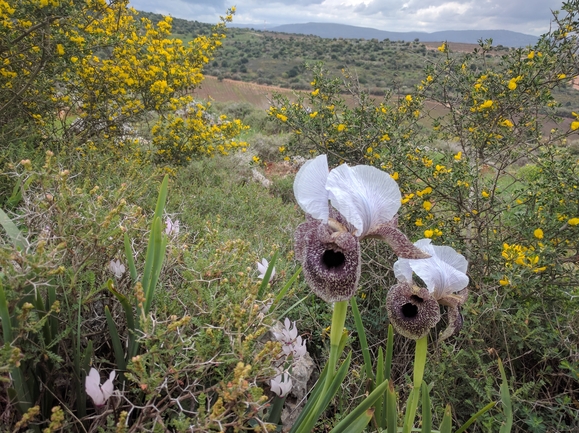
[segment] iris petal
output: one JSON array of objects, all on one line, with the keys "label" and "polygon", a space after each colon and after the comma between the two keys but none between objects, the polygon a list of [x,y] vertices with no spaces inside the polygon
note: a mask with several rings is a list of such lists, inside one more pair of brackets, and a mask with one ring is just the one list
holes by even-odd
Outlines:
[{"label": "iris petal", "polygon": [[361,270],[360,244],[358,238],[347,232],[334,232],[319,220],[305,222],[298,227],[295,234],[296,258],[302,262],[305,279],[312,291],[326,302],[336,302],[350,299],[355,293],[357,289]]},{"label": "iris petal", "polygon": [[450,247],[432,245],[430,239],[422,239],[413,244],[432,256],[429,258],[417,260],[399,259],[394,266],[395,274],[398,278],[397,270],[402,278],[401,281],[408,281],[408,267],[423,280],[429,290],[437,300],[448,294],[459,291],[465,288],[469,284],[469,279],[466,273],[468,264],[465,258]]},{"label": "iris petal", "polygon": [[408,283],[412,284],[412,274],[413,272],[409,262],[409,260],[397,260],[393,266],[394,274],[397,280],[401,282]]},{"label": "iris petal", "polygon": [[326,184],[328,176],[328,167],[326,155],[320,155],[314,159],[306,162],[300,169],[296,175],[293,187],[296,200],[302,209],[316,219],[327,222],[329,211],[329,193],[326,189]]},{"label": "iris petal", "polygon": [[332,204],[357,230],[357,236],[362,237],[378,225],[385,223],[392,219],[400,207],[401,201],[401,195],[397,184],[388,174],[374,167],[361,165],[351,168],[344,164],[332,170],[328,176],[326,187],[330,193]]}]

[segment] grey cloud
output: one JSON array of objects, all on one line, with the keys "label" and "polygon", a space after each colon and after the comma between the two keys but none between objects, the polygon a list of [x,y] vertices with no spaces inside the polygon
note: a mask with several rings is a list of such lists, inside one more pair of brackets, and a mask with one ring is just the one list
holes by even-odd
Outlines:
[{"label": "grey cloud", "polygon": [[403,21],[413,23],[413,28],[417,30],[421,27],[428,27],[428,31],[448,29],[502,28],[525,32],[530,32],[539,27],[546,27],[552,16],[549,11],[559,9],[562,4],[561,0],[417,0],[374,0],[356,8],[356,13],[368,18],[377,18],[394,24]]},{"label": "grey cloud", "polygon": [[[550,16],[549,10],[560,9],[562,2],[559,0],[511,0],[507,1],[501,0],[426,0],[401,0],[389,1],[373,0],[358,11],[369,16],[380,12],[385,18],[401,12],[405,14],[414,14],[421,10],[426,10],[430,7],[438,7],[452,3],[456,3],[469,6],[473,21],[481,17],[490,17],[497,18],[508,17],[509,22],[522,22],[531,19],[537,19],[544,20],[546,14]],[[451,14],[453,9],[448,9]]]},{"label": "grey cloud", "polygon": [[215,10],[219,10],[224,9],[233,5],[228,2],[226,4],[225,0],[180,0],[184,3],[195,5],[201,5],[208,8]]},{"label": "grey cloud", "polygon": [[247,2],[246,6],[254,5],[261,6],[266,6],[274,4],[279,4],[287,6],[294,6],[298,5],[300,6],[317,5],[321,4],[326,0],[295,0],[288,3],[288,2],[280,0],[270,1],[272,0],[252,0]]}]

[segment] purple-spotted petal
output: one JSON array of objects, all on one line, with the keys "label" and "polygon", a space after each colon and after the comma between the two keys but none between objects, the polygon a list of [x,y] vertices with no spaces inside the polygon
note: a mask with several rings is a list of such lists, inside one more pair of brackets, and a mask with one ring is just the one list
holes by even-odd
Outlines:
[{"label": "purple-spotted petal", "polygon": [[362,237],[376,227],[391,220],[401,206],[401,196],[398,186],[389,174],[373,167],[361,165],[351,168],[344,164],[332,170],[328,176],[326,186],[329,192],[332,204],[357,230],[357,236]]},{"label": "purple-spotted petal", "polygon": [[316,219],[327,223],[329,212],[329,194],[326,188],[326,184],[328,176],[328,167],[326,155],[320,155],[314,159],[306,162],[300,169],[296,175],[293,187],[296,200],[302,209]]},{"label": "purple-spotted petal", "polygon": [[327,302],[335,302],[349,300],[355,293],[357,289],[361,270],[361,263],[359,239],[346,231],[334,232],[325,224],[320,221],[315,221],[315,225],[310,221],[300,225],[295,234],[295,242],[296,258],[302,262],[304,276],[307,283],[313,292]]}]

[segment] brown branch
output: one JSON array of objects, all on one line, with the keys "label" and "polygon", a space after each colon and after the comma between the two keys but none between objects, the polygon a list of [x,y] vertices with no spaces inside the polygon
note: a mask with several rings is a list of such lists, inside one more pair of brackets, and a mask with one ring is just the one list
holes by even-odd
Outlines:
[{"label": "brown branch", "polygon": [[27,36],[38,29],[49,24],[53,21],[63,18],[62,16],[51,16],[44,21],[37,24],[31,27],[14,40],[10,42],[9,46],[0,46],[0,53],[1,53],[7,50],[11,47],[15,45]]}]

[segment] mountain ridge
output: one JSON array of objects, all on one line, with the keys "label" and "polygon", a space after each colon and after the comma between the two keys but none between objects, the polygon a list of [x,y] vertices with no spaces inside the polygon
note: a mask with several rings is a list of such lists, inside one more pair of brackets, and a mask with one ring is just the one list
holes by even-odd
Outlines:
[{"label": "mountain ridge", "polygon": [[[524,47],[530,45],[535,45],[540,37],[507,30],[455,30],[439,31],[430,33],[417,31],[397,32],[382,30],[366,27],[361,27],[343,24],[315,22],[295,24],[287,24],[264,28],[268,31],[296,34],[312,35],[327,38],[395,40],[410,41],[417,39],[421,42],[442,42],[442,41],[477,44],[479,40],[493,39],[493,44],[509,47]],[[252,27],[258,30],[260,26],[238,24],[234,27]]]}]

